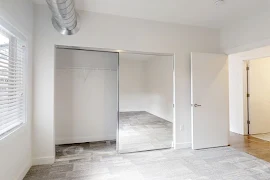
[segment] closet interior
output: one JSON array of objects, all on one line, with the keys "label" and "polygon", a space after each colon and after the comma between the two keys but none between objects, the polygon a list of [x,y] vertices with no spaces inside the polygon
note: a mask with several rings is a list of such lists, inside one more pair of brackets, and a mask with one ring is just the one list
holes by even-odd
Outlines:
[{"label": "closet interior", "polygon": [[116,142],[118,114],[118,80],[117,76],[118,64],[118,53],[69,49],[56,48],[55,56],[55,133],[56,155],[59,158],[64,157],[75,152],[82,154],[87,153],[87,147],[94,146],[105,143],[108,145],[108,148],[116,148]]}]

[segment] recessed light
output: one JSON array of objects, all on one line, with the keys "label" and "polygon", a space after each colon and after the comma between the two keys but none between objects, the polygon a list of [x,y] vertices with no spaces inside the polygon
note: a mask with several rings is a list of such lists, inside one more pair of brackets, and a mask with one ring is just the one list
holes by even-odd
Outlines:
[{"label": "recessed light", "polygon": [[215,4],[217,5],[221,5],[225,3],[225,0],[214,0]]}]

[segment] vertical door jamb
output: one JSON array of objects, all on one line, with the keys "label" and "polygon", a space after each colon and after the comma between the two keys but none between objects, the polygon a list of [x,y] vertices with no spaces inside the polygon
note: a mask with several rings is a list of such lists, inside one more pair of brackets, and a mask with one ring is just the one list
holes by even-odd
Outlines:
[{"label": "vertical door jamb", "polygon": [[120,131],[119,126],[120,117],[119,106],[119,71],[120,67],[118,66],[120,66],[119,59],[120,54],[118,51],[117,55],[118,53],[117,66],[117,127],[116,132],[117,130],[116,137],[116,152],[119,153],[119,129]]},{"label": "vertical door jamb", "polygon": [[246,64],[246,74],[247,78],[246,87],[247,95],[246,93],[247,97],[246,95],[247,99],[247,132],[249,136],[250,132],[250,99],[249,84],[249,69],[250,71],[249,61],[247,61]]}]

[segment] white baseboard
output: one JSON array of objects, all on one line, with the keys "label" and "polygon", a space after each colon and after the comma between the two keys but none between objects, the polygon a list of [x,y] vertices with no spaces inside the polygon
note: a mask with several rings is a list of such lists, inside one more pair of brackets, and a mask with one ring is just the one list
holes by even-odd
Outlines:
[{"label": "white baseboard", "polygon": [[32,164],[35,165],[40,165],[49,164],[53,164],[55,161],[55,157],[53,156],[49,156],[51,157],[47,157],[33,158],[32,160]]},{"label": "white baseboard", "polygon": [[230,130],[230,132],[241,135],[248,135],[243,132],[237,132],[233,130]]},{"label": "white baseboard", "polygon": [[138,112],[147,111],[145,109],[120,109],[119,112]]},{"label": "white baseboard", "polygon": [[23,169],[19,174],[16,179],[17,180],[23,180],[30,168],[31,168],[32,164],[30,161],[29,163],[27,163]]},{"label": "white baseboard", "polygon": [[145,112],[147,112],[153,115],[165,120],[169,122],[173,123],[173,119],[169,119],[169,118],[161,115],[157,112],[153,112],[153,111],[148,110]]},{"label": "white baseboard", "polygon": [[185,143],[176,143],[175,145],[175,149],[182,149],[187,148],[191,148],[192,145],[191,142],[187,142]]},{"label": "white baseboard", "polygon": [[112,136],[100,137],[92,137],[94,136],[86,137],[70,137],[58,139],[56,137],[55,143],[56,145],[67,144],[77,143],[90,142],[102,141],[111,140],[116,140],[116,135],[110,135]]}]

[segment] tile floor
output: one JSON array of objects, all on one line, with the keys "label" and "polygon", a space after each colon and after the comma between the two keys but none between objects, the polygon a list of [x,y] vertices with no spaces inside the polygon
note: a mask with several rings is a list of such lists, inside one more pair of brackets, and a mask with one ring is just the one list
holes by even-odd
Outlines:
[{"label": "tile floor", "polygon": [[261,179],[270,180],[270,163],[259,159],[246,153],[242,152],[230,147],[215,148],[195,151],[190,149],[173,150],[171,149],[132,153],[124,154],[117,154],[115,151],[115,143],[96,142],[98,143],[88,143],[71,145],[57,146],[57,160],[53,165],[33,166],[28,173],[24,180],[257,180]]},{"label": "tile floor", "polygon": [[260,134],[252,135],[252,137],[253,137],[267,141],[270,141],[270,133],[263,133],[265,134]]},{"label": "tile floor", "polygon": [[119,152],[123,153],[130,152],[142,151],[156,149],[169,148],[172,146],[173,136],[173,123],[170,122],[149,113],[144,111],[138,112],[120,112],[119,123]]},{"label": "tile floor", "polygon": [[114,141],[108,141],[104,142],[100,142],[82,143],[72,144],[60,145],[56,145],[56,160],[57,162],[64,161],[68,161],[80,159],[88,158],[92,156],[92,154],[100,154],[102,155],[115,153],[116,155],[116,142]]}]

